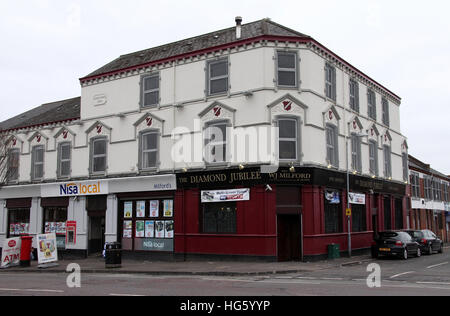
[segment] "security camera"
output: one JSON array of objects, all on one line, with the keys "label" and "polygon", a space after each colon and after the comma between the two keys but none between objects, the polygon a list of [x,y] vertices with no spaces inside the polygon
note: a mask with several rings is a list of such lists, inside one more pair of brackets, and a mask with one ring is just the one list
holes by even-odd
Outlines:
[{"label": "security camera", "polygon": [[266,191],[273,191],[272,187],[268,184],[266,184]]}]

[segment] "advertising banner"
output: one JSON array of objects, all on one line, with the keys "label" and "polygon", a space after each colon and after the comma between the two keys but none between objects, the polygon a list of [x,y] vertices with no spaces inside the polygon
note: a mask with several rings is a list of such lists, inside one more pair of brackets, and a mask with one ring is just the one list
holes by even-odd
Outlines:
[{"label": "advertising banner", "polygon": [[43,264],[52,263],[58,261],[57,244],[55,232],[50,234],[45,234],[37,235],[38,251],[38,263]]},{"label": "advertising banner", "polygon": [[351,204],[355,204],[364,205],[366,204],[365,199],[365,194],[353,193],[349,193],[349,201]]},{"label": "advertising banner", "polygon": [[2,251],[1,264],[1,268],[6,268],[10,267],[17,266],[20,264],[20,259],[21,239],[19,238],[11,238],[5,240],[3,246]]},{"label": "advertising banner", "polygon": [[222,202],[237,201],[250,201],[250,188],[244,189],[221,190],[211,191],[201,191],[201,202],[204,203]]}]

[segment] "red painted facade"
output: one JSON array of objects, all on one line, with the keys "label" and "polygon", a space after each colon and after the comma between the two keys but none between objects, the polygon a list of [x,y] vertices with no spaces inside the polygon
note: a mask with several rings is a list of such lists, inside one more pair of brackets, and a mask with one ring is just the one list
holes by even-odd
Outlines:
[{"label": "red painted facade", "polygon": [[[235,255],[265,257],[270,257],[276,260],[279,256],[277,242],[280,237],[277,228],[277,219],[280,213],[280,207],[277,203],[277,189],[281,186],[271,185],[272,190],[268,190],[265,185],[250,186],[250,201],[237,202],[236,225],[236,234],[206,234],[201,232],[201,213],[200,188],[192,188],[178,189],[175,196],[175,254]],[[342,199],[341,204],[342,232],[331,234],[325,234],[325,224],[324,197],[327,187],[312,185],[303,185],[295,187],[300,191],[301,197],[302,228],[301,237],[303,242],[302,253],[304,258],[322,256],[327,254],[329,244],[339,244],[341,252],[347,251],[348,236],[346,210],[345,191],[341,190]],[[389,197],[391,208],[391,222],[393,229],[397,226],[395,222],[395,198],[402,199],[402,227],[406,227],[406,208],[405,197],[366,193],[366,231],[352,233],[352,250],[370,248],[374,235],[374,227],[380,231],[384,229],[384,197]],[[372,220],[376,220],[375,227]],[[237,187],[226,187],[232,189]],[[372,217],[376,212],[376,216]]]}]

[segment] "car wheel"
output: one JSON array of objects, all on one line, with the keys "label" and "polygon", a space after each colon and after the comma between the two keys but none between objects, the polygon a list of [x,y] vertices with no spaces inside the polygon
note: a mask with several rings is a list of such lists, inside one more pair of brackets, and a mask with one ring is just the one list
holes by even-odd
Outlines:
[{"label": "car wheel", "polygon": [[443,245],[441,244],[438,252],[441,254],[443,253]]},{"label": "car wheel", "polygon": [[407,260],[408,258],[408,252],[406,248],[404,248],[402,258],[403,260]]},{"label": "car wheel", "polygon": [[373,250],[371,255],[373,259],[377,259],[379,256],[378,252],[374,251]]},{"label": "car wheel", "polygon": [[432,255],[433,252],[432,247],[431,243],[428,247],[428,252],[427,250],[428,254],[428,255]]},{"label": "car wheel", "polygon": [[417,249],[417,251],[416,256],[419,257],[421,257],[421,250],[419,246]]}]

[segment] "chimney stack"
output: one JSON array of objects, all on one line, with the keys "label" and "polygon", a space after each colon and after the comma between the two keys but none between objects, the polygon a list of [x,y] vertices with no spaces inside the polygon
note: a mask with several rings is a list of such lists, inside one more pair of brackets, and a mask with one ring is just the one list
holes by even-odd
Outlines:
[{"label": "chimney stack", "polygon": [[236,24],[236,39],[240,39],[241,37],[241,29],[242,17],[238,16],[235,18]]}]

